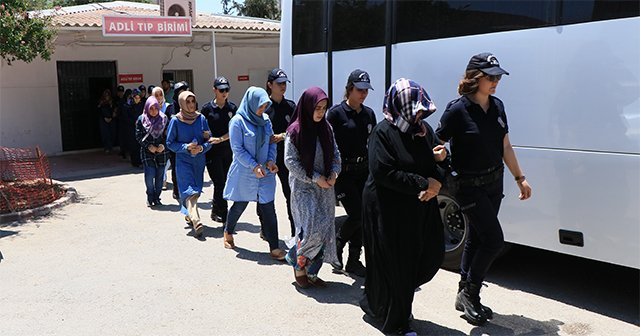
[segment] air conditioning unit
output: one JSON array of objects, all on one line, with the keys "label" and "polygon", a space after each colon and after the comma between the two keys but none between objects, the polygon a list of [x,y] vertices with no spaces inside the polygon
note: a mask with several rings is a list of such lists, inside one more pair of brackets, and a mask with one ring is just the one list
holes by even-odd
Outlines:
[{"label": "air conditioning unit", "polygon": [[161,15],[164,16],[190,16],[192,19],[192,24],[195,24],[196,16],[195,0],[159,0]]}]

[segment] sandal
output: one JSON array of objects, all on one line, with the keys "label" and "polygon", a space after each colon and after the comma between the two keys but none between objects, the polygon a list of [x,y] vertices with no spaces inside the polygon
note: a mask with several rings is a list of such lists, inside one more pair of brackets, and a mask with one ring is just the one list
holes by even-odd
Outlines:
[{"label": "sandal", "polygon": [[273,250],[270,253],[271,258],[275,260],[281,261],[285,260],[286,252],[281,249],[277,248]]},{"label": "sandal", "polygon": [[311,284],[315,287],[325,288],[327,286],[326,282],[317,276],[308,276],[308,279]]},{"label": "sandal", "polygon": [[198,223],[194,230],[194,237],[198,238],[201,237],[204,230],[204,225],[203,225],[200,223]]},{"label": "sandal", "polygon": [[224,247],[228,249],[232,249],[235,248],[234,240],[233,235],[228,233],[225,230],[224,233],[224,238],[223,236],[224,243]]},{"label": "sandal", "polygon": [[295,281],[296,285],[300,288],[307,288],[311,286],[305,270],[303,270],[299,271],[294,268],[294,273]]}]

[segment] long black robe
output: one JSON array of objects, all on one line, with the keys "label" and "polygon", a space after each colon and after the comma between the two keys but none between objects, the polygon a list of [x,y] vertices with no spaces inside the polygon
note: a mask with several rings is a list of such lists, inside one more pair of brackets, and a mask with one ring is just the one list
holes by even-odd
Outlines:
[{"label": "long black robe", "polygon": [[404,133],[384,119],[374,129],[368,143],[368,152],[370,173],[363,194],[363,224],[366,265],[365,294],[360,306],[366,313],[382,323],[383,332],[403,331],[409,329],[409,320],[415,289],[421,285],[431,280],[441,265],[444,253],[443,229],[436,198],[424,203],[418,199],[419,192],[428,188],[427,176],[442,181],[442,175],[438,173],[432,150],[435,145],[433,131],[429,126],[427,138]]}]

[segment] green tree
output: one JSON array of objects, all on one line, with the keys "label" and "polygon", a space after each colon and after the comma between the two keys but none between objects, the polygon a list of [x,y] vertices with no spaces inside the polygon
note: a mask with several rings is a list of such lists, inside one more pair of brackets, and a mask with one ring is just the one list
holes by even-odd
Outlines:
[{"label": "green tree", "polygon": [[222,0],[223,10],[223,14],[231,14],[231,12],[235,10],[238,15],[279,20],[281,15],[278,0],[244,0],[243,4],[233,0]]},{"label": "green tree", "polygon": [[4,0],[0,5],[0,56],[7,61],[9,65],[16,60],[20,60],[26,62],[30,62],[38,56],[45,60],[50,60],[50,57],[53,52],[53,39],[57,34],[51,27],[49,18],[29,14],[28,11],[32,1],[24,0]]}]

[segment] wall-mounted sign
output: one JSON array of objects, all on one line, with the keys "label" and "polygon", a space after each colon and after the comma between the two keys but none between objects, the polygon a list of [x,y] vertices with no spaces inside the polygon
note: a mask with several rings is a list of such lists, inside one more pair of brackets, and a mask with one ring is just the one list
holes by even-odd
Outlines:
[{"label": "wall-mounted sign", "polygon": [[237,80],[240,81],[249,81],[249,75],[238,75]]},{"label": "wall-mounted sign", "polygon": [[191,17],[193,22],[197,21],[196,20],[196,0],[159,0],[160,10],[161,15],[166,16],[186,16]]},{"label": "wall-mounted sign", "polygon": [[143,81],[143,74],[119,74],[118,77],[118,83],[122,84],[123,83],[142,83]]},{"label": "wall-mounted sign", "polygon": [[109,16],[105,15],[103,18],[103,36],[192,36],[191,17],[169,17],[147,16]]}]

